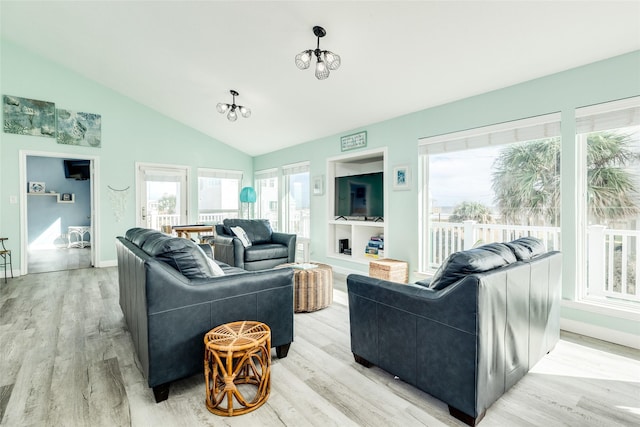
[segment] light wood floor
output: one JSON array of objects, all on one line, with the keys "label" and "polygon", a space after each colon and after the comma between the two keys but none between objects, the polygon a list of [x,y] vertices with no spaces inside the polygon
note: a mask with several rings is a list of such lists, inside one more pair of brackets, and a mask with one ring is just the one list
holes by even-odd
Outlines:
[{"label": "light wood floor", "polygon": [[[445,404],[375,367],[367,369],[355,363],[350,352],[348,311],[345,292],[335,291],[335,304],[319,312],[295,314],[295,340],[286,359],[273,358],[271,394],[267,403],[256,411],[239,417],[229,418],[215,416],[207,411],[204,402],[204,382],[201,374],[173,383],[168,401],[156,404],[139,370],[118,303],[117,270],[96,268],[28,275],[0,284],[0,426],[372,426],[458,426],[463,424],[450,417]],[[480,426],[640,426],[640,356],[636,350],[564,333],[561,342],[526,376],[489,409]],[[335,278],[343,288],[344,276]]]},{"label": "light wood floor", "polygon": [[27,253],[28,273],[38,273],[85,268],[91,267],[91,247],[79,248],[69,248],[63,247],[52,249],[39,249],[37,250],[29,249]]}]

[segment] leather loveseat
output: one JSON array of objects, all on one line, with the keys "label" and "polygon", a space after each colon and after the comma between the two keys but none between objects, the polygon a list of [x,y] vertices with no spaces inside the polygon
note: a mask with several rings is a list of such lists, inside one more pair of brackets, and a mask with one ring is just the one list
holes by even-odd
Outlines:
[{"label": "leather loveseat", "polygon": [[213,260],[210,245],[200,247],[190,240],[169,236],[154,230],[133,227],[116,240],[119,284],[119,300],[145,379],[153,390],[157,403],[168,398],[170,382],[203,372],[204,336],[210,329],[225,323],[242,320],[255,320],[267,324],[271,330],[271,342],[279,358],[286,357],[290,344],[293,340],[293,270],[288,268],[257,272],[248,272]]},{"label": "leather loveseat", "polygon": [[350,319],[351,349],[357,362],[365,366],[376,365],[448,404],[450,414],[473,426],[482,419],[487,408],[529,371],[559,341],[559,314],[561,283],[561,253],[546,252],[542,243],[535,238],[523,238],[509,243],[495,243],[451,254],[431,280],[405,285],[359,275],[349,275],[347,279]]},{"label": "leather loveseat", "polygon": [[[296,235],[272,231],[269,221],[265,219],[224,219],[222,224],[217,224],[214,242],[215,259],[230,265],[252,271],[270,269],[281,264],[295,262]],[[238,226],[245,232],[248,241],[244,242],[234,233]]]}]

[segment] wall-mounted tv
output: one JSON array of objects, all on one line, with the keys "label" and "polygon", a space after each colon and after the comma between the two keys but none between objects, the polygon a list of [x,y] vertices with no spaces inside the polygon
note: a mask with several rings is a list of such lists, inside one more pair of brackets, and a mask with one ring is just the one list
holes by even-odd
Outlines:
[{"label": "wall-mounted tv", "polygon": [[64,160],[64,169],[65,177],[69,179],[86,180],[90,178],[90,160]]},{"label": "wall-mounted tv", "polygon": [[383,172],[370,173],[339,177],[335,177],[335,195],[334,214],[336,218],[362,217],[366,220],[382,220],[384,216],[384,203]]}]

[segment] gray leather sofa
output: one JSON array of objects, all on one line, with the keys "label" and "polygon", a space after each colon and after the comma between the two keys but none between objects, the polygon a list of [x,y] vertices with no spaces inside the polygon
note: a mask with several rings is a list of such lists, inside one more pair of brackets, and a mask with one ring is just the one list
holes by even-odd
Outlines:
[{"label": "gray leather sofa", "polygon": [[[253,320],[263,322],[271,328],[271,342],[279,358],[286,357],[290,344],[293,340],[293,270],[288,268],[256,272],[250,272],[208,259],[212,254],[210,245],[201,245],[208,254],[190,240],[169,236],[154,230],[133,227],[116,240],[119,284],[119,300],[145,379],[153,390],[157,403],[168,398],[169,382],[203,372],[204,334],[220,324],[241,320]],[[214,276],[221,272],[210,265],[211,261],[220,267],[224,275]]]},{"label": "gray leather sofa", "polygon": [[524,238],[505,244],[496,243],[452,254],[431,280],[405,285],[359,275],[349,275],[347,279],[350,317],[351,349],[357,362],[367,366],[376,365],[448,404],[450,414],[472,426],[482,419],[487,408],[529,371],[559,341],[559,313],[561,286],[561,253],[546,252],[541,242],[531,238]]},{"label": "gray leather sofa", "polygon": [[[296,235],[272,231],[269,221],[265,219],[224,219],[222,224],[216,224],[216,234],[214,241],[215,258],[224,263],[251,271],[270,269],[281,264],[295,262]],[[237,226],[241,227],[245,231],[250,242],[250,246],[246,247],[230,228]]]}]

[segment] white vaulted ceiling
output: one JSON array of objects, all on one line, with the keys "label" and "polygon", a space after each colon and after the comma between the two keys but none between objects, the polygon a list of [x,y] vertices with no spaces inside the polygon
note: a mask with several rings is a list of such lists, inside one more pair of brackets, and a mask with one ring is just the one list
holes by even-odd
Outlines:
[{"label": "white vaulted ceiling", "polygon": [[[2,37],[50,59],[189,126],[254,156],[543,76],[640,49],[640,1],[285,1],[0,1]],[[294,65],[294,56],[302,50],[316,47],[311,27],[321,25],[328,31],[319,46],[340,54],[343,65],[326,80],[317,81],[312,69],[301,71]],[[217,102],[231,102],[230,88],[241,93],[236,102],[252,108],[253,117],[230,122],[215,110]]]}]

